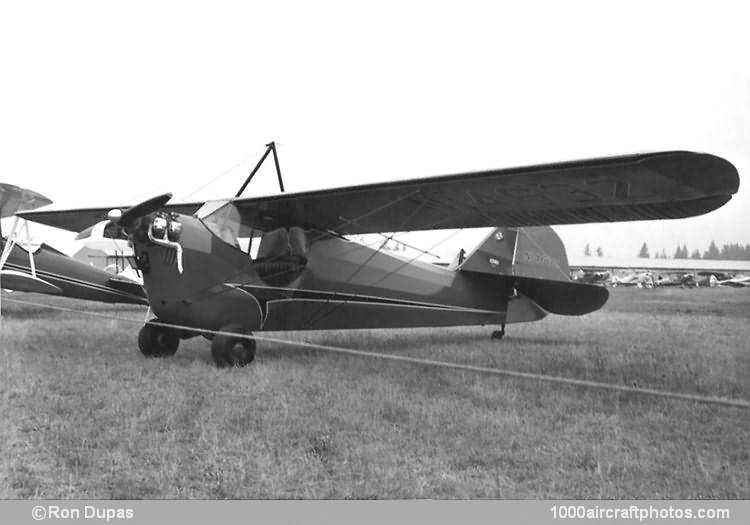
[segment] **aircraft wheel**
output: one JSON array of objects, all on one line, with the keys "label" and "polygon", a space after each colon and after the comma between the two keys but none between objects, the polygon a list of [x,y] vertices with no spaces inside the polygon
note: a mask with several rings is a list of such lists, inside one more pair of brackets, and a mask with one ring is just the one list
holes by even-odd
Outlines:
[{"label": "aircraft wheel", "polygon": [[175,354],[179,345],[179,337],[175,331],[168,328],[146,323],[140,331],[138,337],[138,344],[141,351],[146,357],[167,357]]},{"label": "aircraft wheel", "polygon": [[505,329],[504,327],[500,330],[496,330],[492,332],[491,337],[493,339],[499,340],[503,338],[505,334]]},{"label": "aircraft wheel", "polygon": [[[254,360],[256,351],[256,340],[219,334],[214,336],[211,345],[211,355],[216,365],[221,368],[226,367],[243,367],[250,363]],[[232,324],[222,328],[220,331],[248,335],[252,333],[238,324]]]}]

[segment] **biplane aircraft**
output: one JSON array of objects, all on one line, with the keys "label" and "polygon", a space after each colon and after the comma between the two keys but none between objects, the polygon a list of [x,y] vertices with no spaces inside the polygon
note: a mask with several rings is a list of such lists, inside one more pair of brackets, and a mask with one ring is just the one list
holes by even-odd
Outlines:
[{"label": "biplane aircraft", "polygon": [[[0,287],[16,291],[42,293],[103,302],[112,302],[146,304],[145,292],[138,283],[118,277],[78,261],[44,243],[35,243],[31,241],[27,225],[23,224],[26,234],[23,240],[19,236],[22,230],[19,221],[15,221],[8,238],[0,237]],[[21,212],[50,204],[52,201],[38,193],[9,184],[0,183],[0,217],[9,217]]]},{"label": "biplane aircraft", "polygon": [[[130,239],[154,317],[138,334],[139,349],[147,356],[174,355],[180,339],[201,335],[211,339],[211,355],[218,366],[244,366],[255,357],[255,341],[245,336],[255,331],[421,327],[459,325],[496,325],[495,338],[503,336],[506,324],[543,319],[547,314],[580,315],[599,309],[609,297],[605,287],[570,281],[565,247],[549,225],[681,218],[710,212],[728,202],[739,186],[738,172],[730,162],[712,155],[680,151],[624,156],[454,175],[289,194],[284,191],[273,142],[234,198],[202,203],[170,204],[171,194],[160,195],[128,208],[112,207],[21,213],[26,219],[78,232],[100,221],[109,220],[109,228]],[[369,233],[488,227],[496,227],[457,267],[444,267],[409,259],[352,241],[348,236]],[[281,195],[245,198],[241,194],[269,152],[274,151]]]}]

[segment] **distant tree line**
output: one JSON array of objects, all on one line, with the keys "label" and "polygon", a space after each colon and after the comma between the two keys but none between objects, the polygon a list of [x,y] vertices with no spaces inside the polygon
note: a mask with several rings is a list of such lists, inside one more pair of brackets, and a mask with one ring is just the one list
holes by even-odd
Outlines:
[{"label": "distant tree line", "polygon": [[[712,240],[708,249],[702,252],[696,248],[690,253],[686,245],[677,246],[673,256],[674,259],[689,259],[722,260],[750,260],[750,244],[741,245],[740,243],[725,244],[719,249],[715,242]],[[649,258],[650,255],[647,243],[644,242],[638,253],[638,257],[643,258]],[[669,257],[663,249],[659,252],[654,254],[654,258],[660,258],[665,259]]]},{"label": "distant tree line", "polygon": [[[587,243],[584,250],[584,256],[588,257],[592,256],[590,245]],[[603,249],[599,245],[596,249],[596,256],[599,257],[603,257],[604,255]]]}]

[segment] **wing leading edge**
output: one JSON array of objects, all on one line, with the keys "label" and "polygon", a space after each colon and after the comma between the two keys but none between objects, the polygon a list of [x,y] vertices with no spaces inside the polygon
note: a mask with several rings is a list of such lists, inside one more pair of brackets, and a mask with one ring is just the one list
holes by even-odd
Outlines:
[{"label": "wing leading edge", "polygon": [[[236,199],[234,202],[249,223],[267,227],[298,226],[333,230],[346,234],[498,226],[525,226],[681,218],[707,213],[725,204],[738,189],[739,177],[736,168],[725,159],[708,154],[675,151],[598,159],[443,176],[264,197]],[[104,217],[109,208],[52,212],[27,212],[20,215],[30,220],[78,231],[93,223],[90,219]],[[174,205],[165,207],[175,211],[197,209],[196,205]]]}]

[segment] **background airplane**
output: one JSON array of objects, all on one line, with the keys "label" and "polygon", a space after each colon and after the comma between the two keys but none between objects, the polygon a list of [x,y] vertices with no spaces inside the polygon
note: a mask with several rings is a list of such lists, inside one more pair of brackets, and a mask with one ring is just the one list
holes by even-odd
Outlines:
[{"label": "background airplane", "polygon": [[589,276],[611,274],[608,278],[596,281],[610,286],[627,285],[637,285],[648,288],[655,286],[680,286],[691,287],[724,285],[731,286],[735,285],[742,286],[750,272],[750,261],[734,260],[676,259],[625,257],[570,257],[573,279],[591,283]]},{"label": "background airplane", "polygon": [[717,283],[719,286],[740,287],[746,287],[750,286],[750,276],[736,276],[732,278],[722,280],[718,280]]},{"label": "background airplane", "polygon": [[[0,288],[24,292],[35,292],[103,302],[112,302],[142,304],[147,303],[143,289],[137,282],[121,278],[76,260],[44,243],[35,243],[31,241],[25,222],[16,218],[7,238],[3,237],[0,243],[2,247],[0,258]],[[0,216],[9,217],[21,212],[34,209],[51,203],[52,201],[38,193],[9,184],[0,183]]]}]

